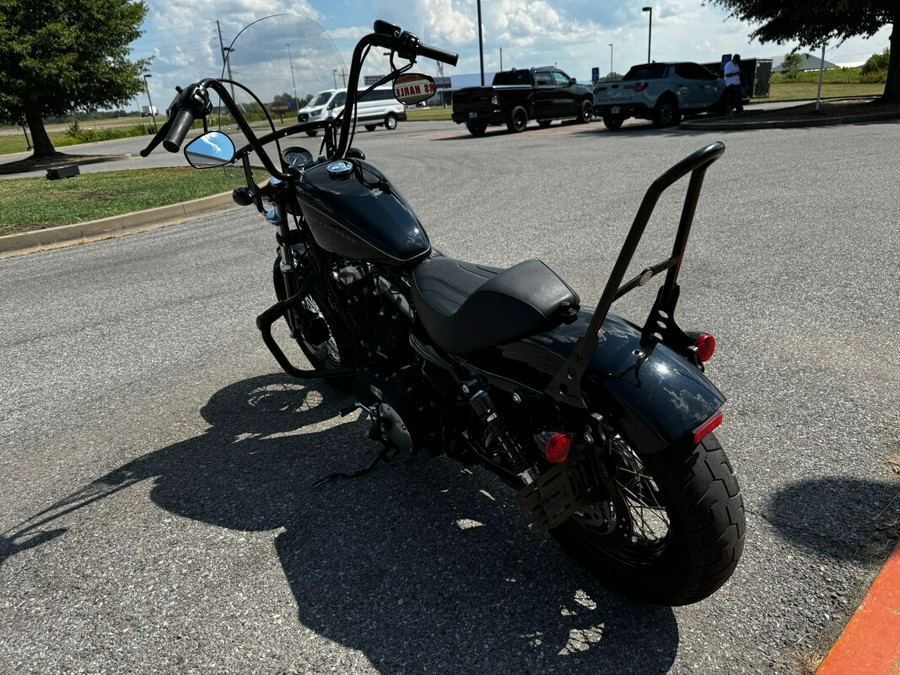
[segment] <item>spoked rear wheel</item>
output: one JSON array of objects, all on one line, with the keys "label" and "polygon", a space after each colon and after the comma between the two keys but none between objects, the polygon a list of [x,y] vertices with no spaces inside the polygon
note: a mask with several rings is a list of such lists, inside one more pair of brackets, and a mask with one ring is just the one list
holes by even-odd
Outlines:
[{"label": "spoked rear wheel", "polygon": [[738,484],[723,450],[713,435],[709,435],[697,446],[642,457],[624,440],[618,436],[613,439],[608,463],[610,494],[587,509],[575,514],[551,532],[564,549],[604,583],[622,593],[643,601],[661,605],[683,605],[699,601],[713,593],[731,576],[741,555],[745,536],[744,507]]}]

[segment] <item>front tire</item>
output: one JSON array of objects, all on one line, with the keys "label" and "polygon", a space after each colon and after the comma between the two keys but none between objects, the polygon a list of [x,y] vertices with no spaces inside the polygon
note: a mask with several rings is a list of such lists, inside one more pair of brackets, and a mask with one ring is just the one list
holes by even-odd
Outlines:
[{"label": "front tire", "polygon": [[593,118],[593,105],[591,100],[585,100],[581,102],[577,119],[578,123],[589,123]]},{"label": "front tire", "polygon": [[732,574],[742,553],[746,528],[743,503],[738,484],[724,451],[711,433],[698,446],[665,451],[652,455],[642,456],[618,435],[613,439],[609,460],[610,483],[615,486],[615,493],[574,515],[551,531],[563,549],[605,584],[626,595],[653,604],[675,606],[700,601],[715,592]]},{"label": "front tire", "polygon": [[[331,324],[322,308],[327,307],[326,291],[320,282],[314,282],[308,296],[296,307],[287,312],[285,319],[296,342],[314,370],[353,366],[353,360],[347,340],[343,338],[340,328]],[[312,273],[307,267],[305,271],[302,263],[298,267],[298,275],[297,286],[293,289],[286,289],[284,276],[280,269],[281,258],[276,259],[273,271],[273,281],[277,298],[279,302],[294,294],[304,280],[303,275]],[[349,391],[354,379],[353,375],[329,380],[340,389]]]}]

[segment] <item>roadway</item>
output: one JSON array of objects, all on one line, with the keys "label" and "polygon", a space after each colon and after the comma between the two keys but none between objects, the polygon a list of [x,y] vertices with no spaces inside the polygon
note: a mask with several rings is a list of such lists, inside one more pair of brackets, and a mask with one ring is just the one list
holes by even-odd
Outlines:
[{"label": "roadway", "polygon": [[[238,210],[132,236],[0,260],[0,410],[0,662],[14,672],[298,672],[785,673],[829,645],[853,611],[884,556],[900,516],[896,464],[900,456],[898,286],[900,203],[895,199],[900,138],[897,122],[825,128],[711,133],[655,129],[641,122],[611,133],[598,123],[472,137],[450,123],[402,124],[397,131],[359,132],[356,142],[413,204],[435,244],[448,254],[500,267],[534,256],[550,264],[589,302],[595,301],[647,185],[674,162],[715,139],[725,141],[727,152],[709,171],[680,280],[679,323],[713,333],[720,344],[707,373],[729,398],[719,435],[741,482],[750,528],[743,559],[731,581],[709,600],[686,608],[651,608],[615,596],[583,574],[550,540],[527,533],[511,493],[489,475],[439,458],[425,465],[387,465],[365,477],[312,490],[315,478],[364,466],[376,451],[361,421],[336,416],[348,400],[320,382],[296,383],[280,373],[259,339],[253,319],[271,303],[272,230],[253,209]],[[677,223],[681,192],[675,187],[660,202],[634,266],[665,257]],[[620,312],[641,321],[654,296],[647,288],[623,300]],[[125,146],[103,144],[103,154],[119,154]]]}]

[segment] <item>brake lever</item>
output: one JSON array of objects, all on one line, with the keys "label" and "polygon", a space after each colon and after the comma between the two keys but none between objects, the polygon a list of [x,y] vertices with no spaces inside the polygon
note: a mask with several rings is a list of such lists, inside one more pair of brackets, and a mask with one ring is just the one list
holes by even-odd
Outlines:
[{"label": "brake lever", "polygon": [[171,125],[171,121],[168,118],[165,123],[160,127],[156,135],[151,140],[149,144],[143,149],[139,153],[141,157],[146,157],[163,141],[169,130]]}]

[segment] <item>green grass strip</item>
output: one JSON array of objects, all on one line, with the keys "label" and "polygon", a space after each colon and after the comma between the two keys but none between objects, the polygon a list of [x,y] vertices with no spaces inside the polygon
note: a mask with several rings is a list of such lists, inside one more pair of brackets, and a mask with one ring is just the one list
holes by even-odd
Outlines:
[{"label": "green grass strip", "polygon": [[62,225],[72,224],[174,204],[224,192],[244,184],[243,171],[235,167],[201,170],[182,167],[83,174],[63,180],[50,180],[43,178],[0,179],[0,235],[22,232]]}]

